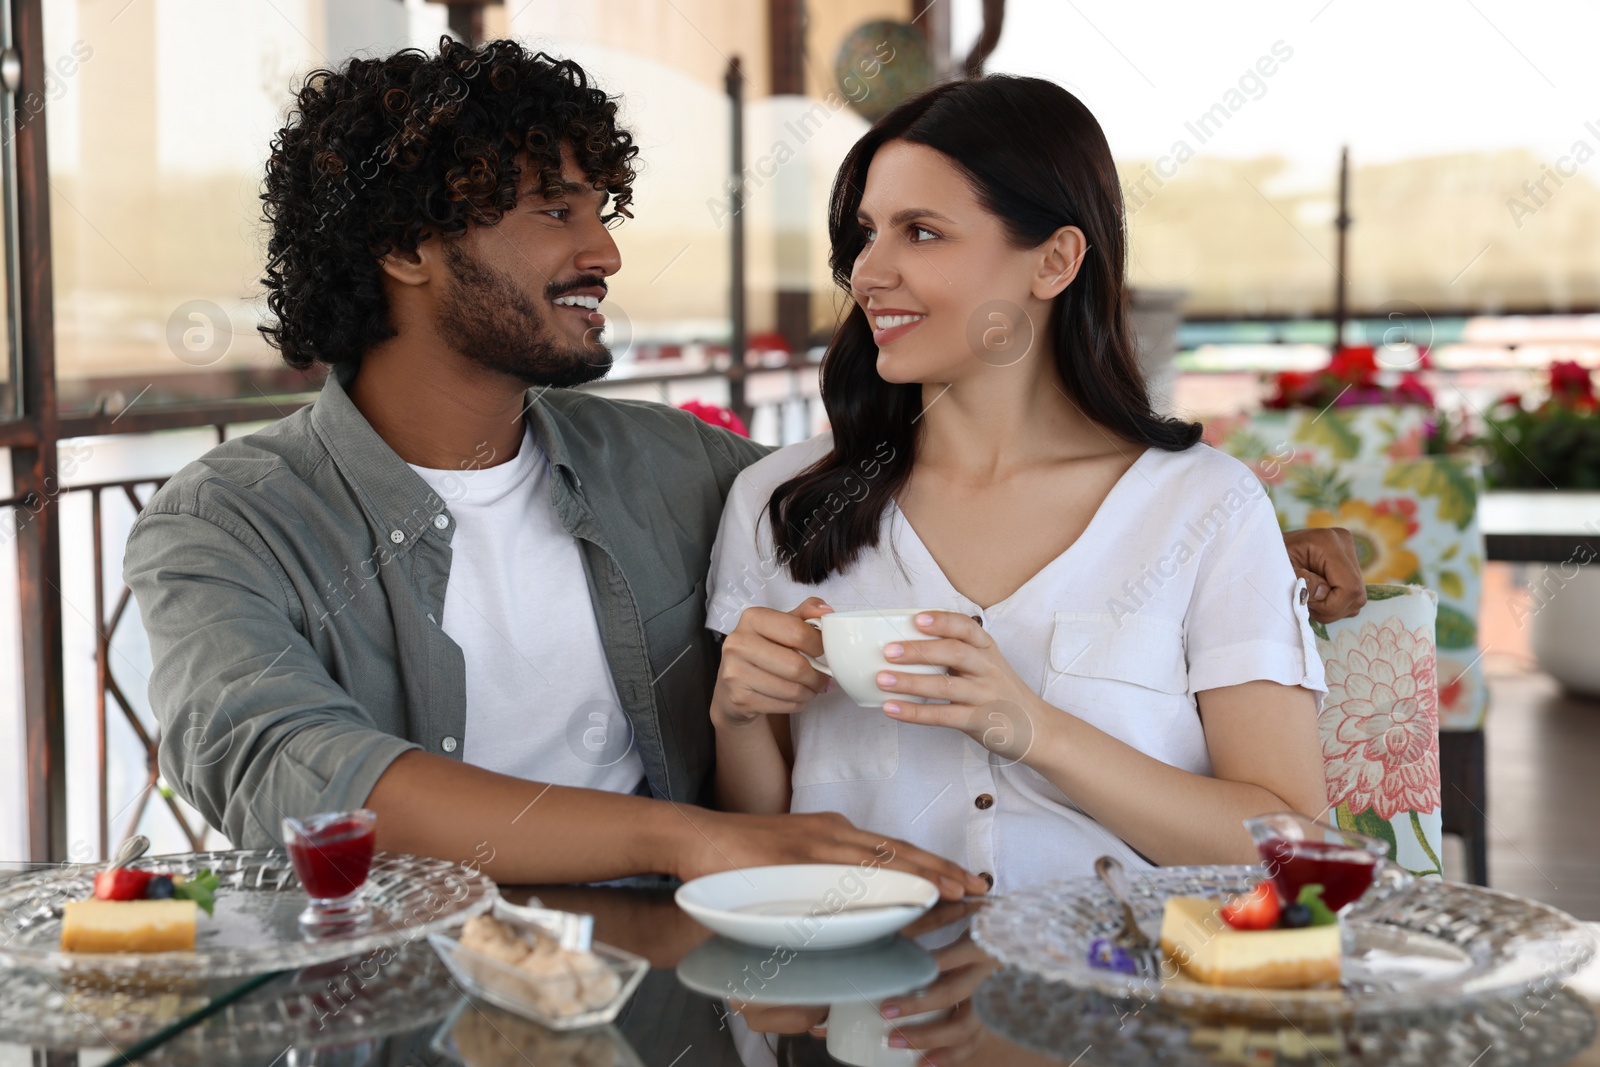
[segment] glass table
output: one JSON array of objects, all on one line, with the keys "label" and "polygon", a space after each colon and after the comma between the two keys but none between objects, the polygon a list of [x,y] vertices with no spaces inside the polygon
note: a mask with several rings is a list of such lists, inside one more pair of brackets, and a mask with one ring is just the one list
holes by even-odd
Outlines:
[{"label": "glass table", "polygon": [[[1457,1008],[1425,1025],[1377,1021],[1340,1027],[1178,1014],[1170,1009],[1076,993],[997,966],[974,945],[965,929],[981,903],[941,905],[892,944],[832,960],[816,953],[781,982],[782,962],[714,937],[676,907],[668,886],[634,885],[501,887],[507,900],[593,914],[595,938],[645,957],[653,967],[614,1025],[560,1035],[463,995],[426,942],[302,970],[155,994],[105,990],[50,997],[47,1011],[15,1011],[17,983],[43,979],[0,971],[0,1065],[100,1065],[136,1061],[151,1064],[374,1067],[457,1064],[473,1067],[741,1067],[838,1063],[1046,1065],[1216,1064],[1303,1065],[1426,1064],[1430,1067],[1600,1066],[1600,1049],[1593,1045],[1600,1000],[1600,965],[1536,995]],[[860,1002],[875,1004],[903,974],[918,973],[918,985],[890,998],[903,1004],[902,1018],[937,1010],[929,1056],[881,1047],[874,1057],[833,1058],[816,1027],[830,1011],[826,1004],[794,1003],[812,991],[823,1000],[845,985],[875,994]],[[834,1029],[872,1024],[866,1013],[833,1007]]]}]

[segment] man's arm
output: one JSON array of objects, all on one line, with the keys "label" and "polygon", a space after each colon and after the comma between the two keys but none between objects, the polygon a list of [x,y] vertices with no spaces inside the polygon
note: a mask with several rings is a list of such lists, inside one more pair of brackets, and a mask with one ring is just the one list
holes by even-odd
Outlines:
[{"label": "man's arm", "polygon": [[150,703],[160,726],[160,767],[168,783],[238,847],[259,847],[280,841],[282,817],[358,807],[391,761],[415,744],[378,729],[369,709],[334,682],[301,629],[312,625],[265,545],[237,518],[219,514],[214,521],[190,513],[147,509],[130,533],[123,569],[137,601],[151,647]]},{"label": "man's arm", "polygon": [[595,790],[548,785],[501,775],[417,750],[398,757],[379,780],[365,804],[378,815],[378,847],[473,863],[498,882],[517,884],[601,881],[641,873],[662,873],[686,879],[733,868],[790,863],[834,863],[889,867],[914,872],[937,883],[948,898],[985,891],[986,883],[956,865],[910,845],[856,828],[841,816],[832,813],[758,816],[715,812],[696,806]]},{"label": "man's arm", "polygon": [[868,864],[913,871],[935,880],[950,897],[983,890],[985,884],[949,862],[906,844],[856,829],[837,814],[742,816],[627,795],[524,781],[423,752],[415,744],[380,730],[366,707],[334,682],[301,629],[303,612],[266,552],[238,520],[152,511],[140,519],[130,537],[124,569],[149,635],[154,663],[149,695],[161,728],[161,769],[174,788],[238,846],[278,843],[282,817],[368,806],[378,813],[378,843],[384,848],[473,862],[492,877],[505,882],[593,881],[640,873],[664,873],[686,878],[734,867],[797,862]]}]

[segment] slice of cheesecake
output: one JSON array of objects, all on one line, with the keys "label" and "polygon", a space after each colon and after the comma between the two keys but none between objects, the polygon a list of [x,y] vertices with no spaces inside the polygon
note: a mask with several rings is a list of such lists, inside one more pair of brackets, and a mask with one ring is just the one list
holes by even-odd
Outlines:
[{"label": "slice of cheesecake", "polygon": [[61,947],[64,951],[91,953],[152,952],[193,950],[196,942],[197,905],[194,901],[175,899],[116,901],[91,899],[66,903],[63,908]]},{"label": "slice of cheesecake", "polygon": [[1341,946],[1339,924],[1290,929],[1238,930],[1228,925],[1219,914],[1222,905],[1204,898],[1181,896],[1167,899],[1159,938],[1162,949],[1189,976],[1205,984],[1280,989],[1310,988],[1339,982]]}]

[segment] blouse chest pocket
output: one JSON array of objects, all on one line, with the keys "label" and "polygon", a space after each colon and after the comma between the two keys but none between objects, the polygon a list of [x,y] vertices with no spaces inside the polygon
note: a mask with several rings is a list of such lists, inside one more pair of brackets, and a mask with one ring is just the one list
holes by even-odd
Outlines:
[{"label": "blouse chest pocket", "polygon": [[1073,678],[1098,679],[1125,683],[1166,694],[1187,694],[1188,679],[1182,630],[1177,623],[1153,616],[1099,612],[1055,612],[1050,647],[1046,699],[1052,690],[1071,690]]}]

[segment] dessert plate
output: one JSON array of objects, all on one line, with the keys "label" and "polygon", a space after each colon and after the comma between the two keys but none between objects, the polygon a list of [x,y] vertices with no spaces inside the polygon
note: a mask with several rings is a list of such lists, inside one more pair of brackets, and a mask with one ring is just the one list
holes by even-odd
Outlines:
[{"label": "dessert plate", "polygon": [[1280,1015],[1260,1016],[1149,1004],[1072,989],[1008,967],[990,976],[972,998],[976,1013],[988,1027],[1023,1047],[1058,1056],[1077,1054],[1076,1067],[1214,1067],[1221,1063],[1247,1063],[1261,1067],[1519,1067],[1551,1067],[1569,1063],[1595,1040],[1596,1019],[1583,998],[1564,986],[1505,997],[1486,997],[1378,1014],[1286,1020]]},{"label": "dessert plate", "polygon": [[871,943],[889,936],[921,916],[939,900],[939,890],[932,882],[915,875],[887,869],[833,864],[797,864],[735,869],[695,879],[677,888],[674,900],[688,914],[721,935],[758,948],[780,948],[797,951],[838,949]]},{"label": "dessert plate", "polygon": [[364,898],[371,907],[371,923],[347,934],[309,939],[301,933],[297,917],[308,901],[282,848],[175,854],[144,859],[130,866],[191,875],[209,867],[219,878],[213,917],[200,914],[195,951],[91,954],[61,951],[59,945],[63,904],[93,896],[93,877],[102,865],[66,866],[0,883],[0,968],[21,968],[66,979],[104,979],[192,983],[214,978],[296,969],[422,940],[430,933],[447,929],[491,908],[499,893],[489,878],[447,861],[396,853],[375,853]]},{"label": "dessert plate", "polygon": [[[1351,920],[1344,923],[1343,977],[1339,989],[1279,990],[1209,986],[1190,980],[1169,963],[1153,974],[1127,974],[1090,966],[1088,949],[1096,938],[1110,937],[1120,928],[1121,909],[1098,879],[1085,877],[1008,893],[974,918],[974,939],[1002,963],[1045,979],[1112,996],[1182,1007],[1212,1007],[1233,1011],[1307,1016],[1337,1016],[1422,1007],[1482,996],[1506,996],[1550,987],[1579,969],[1595,955],[1595,939],[1576,919],[1554,908],[1524,898],[1473,886],[1424,879],[1387,907],[1380,920]],[[1260,866],[1174,867],[1129,872],[1130,897],[1140,923],[1147,930],[1159,929],[1166,899],[1177,894],[1220,898],[1249,891],[1264,876]]]}]

